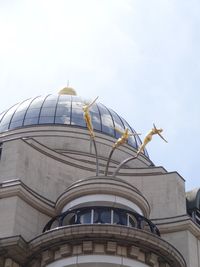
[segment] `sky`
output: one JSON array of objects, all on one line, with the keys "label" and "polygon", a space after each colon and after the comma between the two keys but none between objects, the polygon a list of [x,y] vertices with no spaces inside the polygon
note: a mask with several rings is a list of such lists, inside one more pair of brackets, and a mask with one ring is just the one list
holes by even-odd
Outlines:
[{"label": "sky", "polygon": [[167,171],[177,171],[186,181],[186,190],[190,190],[196,187],[200,187],[199,169],[200,165],[199,153],[200,149],[200,93],[199,89],[200,81],[200,0],[194,0],[68,0],[0,0],[0,111],[4,110],[16,103],[28,98],[57,92],[68,84],[76,89],[78,95],[92,99],[99,95],[99,101],[111,108],[128,121],[135,130],[142,133],[142,140],[154,123],[159,128],[164,128],[163,135],[168,141],[167,145],[159,136],[154,136],[152,140],[147,147],[150,157],[156,166],[164,166]]}]

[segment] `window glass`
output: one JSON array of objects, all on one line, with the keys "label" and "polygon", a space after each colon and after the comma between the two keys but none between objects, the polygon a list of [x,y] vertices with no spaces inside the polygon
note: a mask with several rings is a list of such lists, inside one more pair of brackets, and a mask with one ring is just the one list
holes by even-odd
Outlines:
[{"label": "window glass", "polygon": [[[110,109],[110,111],[114,120],[115,124],[115,128],[120,130],[122,131],[126,130],[124,128],[124,126],[118,115],[114,111]],[[117,138],[119,138],[121,135],[119,132],[115,131],[116,137]]]},{"label": "window glass", "polygon": [[[26,100],[21,103],[20,104],[17,109],[16,112],[16,113],[19,112],[23,111],[27,109],[29,105],[32,100],[33,99],[28,99]],[[15,117],[15,114],[14,115]]]},{"label": "window glass", "polygon": [[30,99],[29,99],[25,101],[19,105],[14,114],[11,121],[10,128],[11,129],[22,126],[24,118],[25,115],[28,107],[32,100]]},{"label": "window glass", "polygon": [[32,109],[28,109],[27,114],[26,112],[25,120],[29,118],[33,118],[37,117],[38,118],[39,117],[40,109],[41,108],[34,108]]},{"label": "window glass", "polygon": [[12,122],[9,128],[9,129],[13,129],[19,127],[21,127],[23,122],[23,120],[20,120]]},{"label": "window glass", "polygon": [[55,114],[55,107],[46,107],[48,108],[42,107],[40,115],[40,117],[47,116],[54,116]]},{"label": "window glass", "polygon": [[100,211],[100,215],[101,223],[111,223],[111,209],[105,209],[107,208],[103,209]]},{"label": "window glass", "polygon": [[38,124],[38,117],[34,117],[36,118],[29,118],[25,119],[24,124],[25,126],[30,125]]},{"label": "window glass", "polygon": [[8,129],[8,127],[10,123],[10,121],[14,113],[19,105],[18,103],[17,105],[16,105],[12,107],[7,111],[5,115],[2,119],[1,123],[1,127],[0,130],[2,131]]},{"label": "window glass", "polygon": [[39,124],[43,124],[54,123],[54,117],[46,116],[42,116],[44,117],[40,117]]},{"label": "window glass", "polygon": [[70,107],[71,105],[71,96],[69,95],[60,95],[58,101],[57,105],[59,106],[57,107],[65,105],[66,103],[70,103]]},{"label": "window glass", "polygon": [[45,100],[43,104],[41,109],[40,114],[39,124],[48,123],[54,123],[54,119],[56,107],[58,96],[54,95],[49,95]]},{"label": "window glass", "polygon": [[[77,125],[86,127],[86,123],[84,119],[83,114],[82,105],[75,105],[75,103],[72,103],[72,113],[71,124],[73,125]],[[78,103],[77,101],[76,103]]]},{"label": "window glass", "polygon": [[110,113],[108,111],[102,104],[98,103],[99,110],[100,110],[102,125],[102,131],[105,132],[110,135],[114,136],[114,127],[112,119]]},{"label": "window glass", "polygon": [[12,121],[13,122],[21,120],[23,121],[26,110],[21,110],[23,111],[16,111],[16,112],[13,117],[11,123],[12,125]]},{"label": "window glass", "polygon": [[76,215],[72,212],[73,213],[70,213],[66,215],[62,218],[62,226],[75,224],[75,219]]},{"label": "window glass", "polygon": [[113,213],[113,224],[119,224],[120,222],[120,216],[119,212],[118,212],[114,210]]},{"label": "window glass", "polygon": [[90,113],[92,122],[93,128],[99,131],[101,131],[101,124],[99,112],[98,108],[96,103],[94,103],[90,109]]},{"label": "window glass", "polygon": [[[128,140],[128,144],[129,144],[134,147],[137,148],[136,139],[135,141],[135,136],[130,136]],[[130,133],[133,133],[132,129],[126,121],[122,118],[121,118],[124,124],[125,128],[128,128]]]},{"label": "window glass", "polygon": [[55,123],[60,124],[70,124],[71,108],[71,96],[67,95],[60,95],[58,101],[56,110],[56,114]]},{"label": "window glass", "polygon": [[93,223],[100,223],[100,213],[98,208],[94,209],[94,214],[93,217],[94,215],[93,219]]},{"label": "window glass", "polygon": [[49,107],[55,107],[57,103],[58,97],[58,95],[49,95],[45,100],[43,104],[43,106],[44,108]]},{"label": "window glass", "polygon": [[41,107],[44,101],[45,97],[38,97],[34,99],[31,103],[28,109],[27,108],[27,112],[25,116],[24,125],[38,124],[40,111],[41,109]]},{"label": "window glass", "polygon": [[62,116],[60,117],[56,117],[55,119],[55,123],[58,124],[68,124],[69,126],[70,122],[70,117],[66,116]]},{"label": "window glass", "polygon": [[32,102],[29,107],[30,109],[35,108],[39,108],[40,109],[45,99],[45,96],[38,96],[40,97],[36,97]]},{"label": "window glass", "polygon": [[120,224],[123,225],[127,225],[127,214],[126,213],[122,213],[121,215],[120,213]]},{"label": "window glass", "polygon": [[135,217],[135,216],[129,214],[128,216],[129,220],[128,225],[132,227],[136,227],[137,225],[137,221]]},{"label": "window glass", "polygon": [[91,210],[87,210],[87,211],[82,212],[78,215],[80,215],[80,219],[79,219],[81,224],[84,224],[91,223]]},{"label": "window glass", "polygon": [[59,226],[59,220],[55,220],[52,224],[50,228],[51,229],[58,228]]},{"label": "window glass", "polygon": [[62,106],[57,107],[56,113],[56,117],[62,116],[64,115],[70,117],[71,107],[71,103],[67,102],[69,103],[65,103],[65,105],[61,107]]},{"label": "window glass", "polygon": [[0,121],[1,121],[3,117],[6,112],[7,111],[3,112],[0,114]]}]

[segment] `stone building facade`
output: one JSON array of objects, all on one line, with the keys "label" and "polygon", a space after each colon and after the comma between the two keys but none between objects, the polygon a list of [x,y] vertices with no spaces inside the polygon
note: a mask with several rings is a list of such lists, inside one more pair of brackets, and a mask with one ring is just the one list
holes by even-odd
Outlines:
[{"label": "stone building facade", "polygon": [[185,180],[176,172],[168,172],[162,167],[155,166],[150,159],[146,150],[135,159],[125,164],[114,176],[117,166],[125,159],[135,155],[141,142],[138,136],[130,136],[128,143],[117,148],[112,155],[107,174],[105,172],[108,158],[114,143],[119,136],[116,128],[124,129],[128,128],[131,133],[136,133],[127,122],[112,110],[99,103],[95,103],[90,109],[95,135],[95,144],[91,139],[83,119],[82,106],[86,101],[78,96],[63,94],[59,95],[50,95],[27,100],[12,107],[0,115],[0,267],[7,267],[143,267],[200,267],[200,193],[198,189],[185,193]]}]

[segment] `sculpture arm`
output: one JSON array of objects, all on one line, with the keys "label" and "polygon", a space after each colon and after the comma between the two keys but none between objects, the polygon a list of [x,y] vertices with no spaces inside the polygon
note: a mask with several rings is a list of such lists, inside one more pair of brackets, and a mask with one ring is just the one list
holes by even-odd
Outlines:
[{"label": "sculpture arm", "polygon": [[158,132],[158,135],[167,143],[169,142]]},{"label": "sculpture arm", "polygon": [[130,133],[129,136],[141,135],[141,133]]},{"label": "sculpture arm", "polygon": [[98,98],[97,96],[89,105],[88,103],[88,108],[89,108],[95,103]]}]

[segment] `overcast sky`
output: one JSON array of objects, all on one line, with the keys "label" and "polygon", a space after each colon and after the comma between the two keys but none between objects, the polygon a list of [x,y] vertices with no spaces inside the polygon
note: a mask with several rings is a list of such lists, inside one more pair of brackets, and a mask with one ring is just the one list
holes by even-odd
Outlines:
[{"label": "overcast sky", "polygon": [[200,90],[200,0],[59,0],[0,0],[0,89],[1,94],[0,107],[1,112],[14,104],[27,98],[50,93],[56,93],[62,88],[66,86],[68,79],[71,86],[76,89],[78,95],[93,98],[99,95],[99,101],[116,111],[129,122],[137,132],[142,132],[144,137],[146,132],[151,129],[153,123],[164,129],[163,134],[168,141],[168,145],[157,136],[148,144],[147,149],[153,162],[158,166],[163,166],[169,171],[177,171],[186,181],[186,190],[196,187],[200,187],[200,160],[199,156],[200,146]]}]

